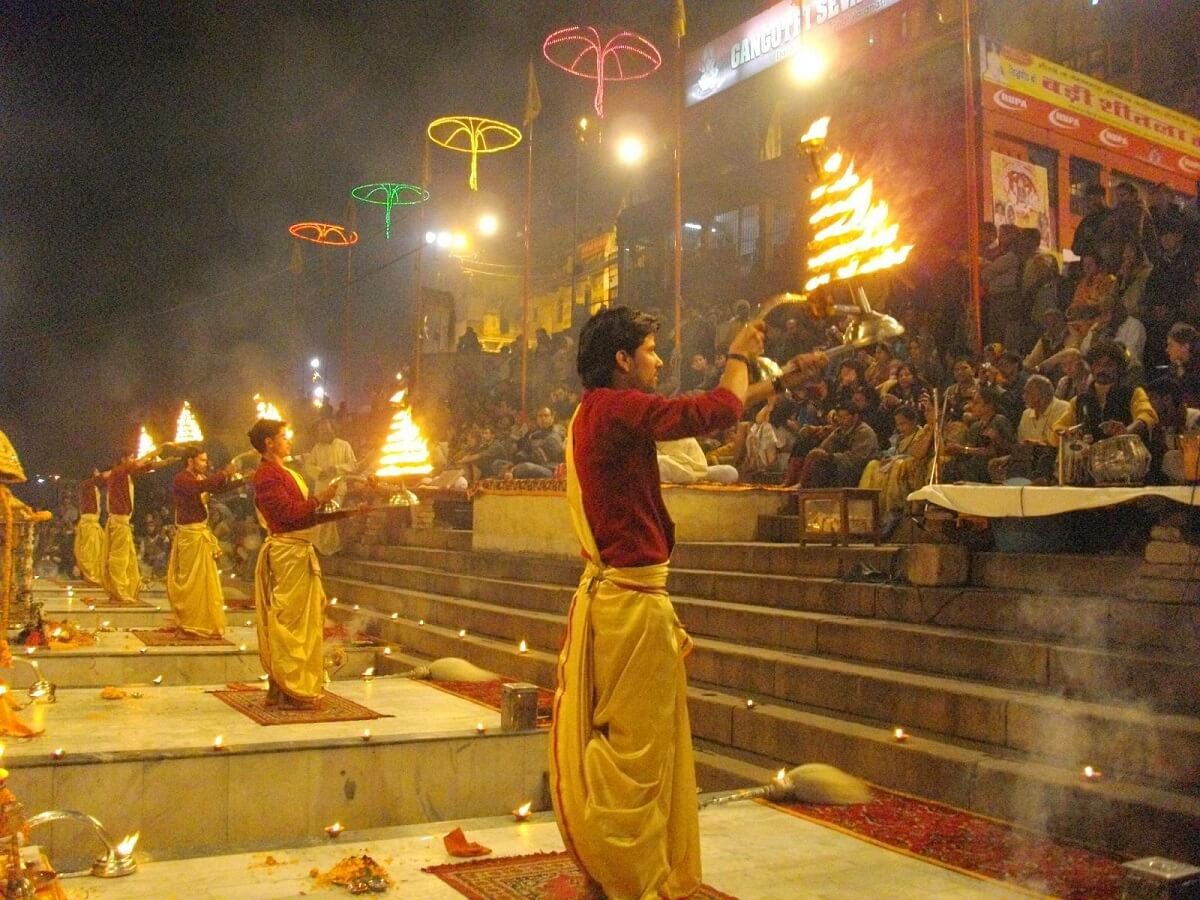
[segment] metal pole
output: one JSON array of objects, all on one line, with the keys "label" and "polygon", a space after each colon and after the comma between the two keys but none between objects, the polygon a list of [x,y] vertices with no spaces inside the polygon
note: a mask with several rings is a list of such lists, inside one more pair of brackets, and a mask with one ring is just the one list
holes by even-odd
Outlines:
[{"label": "metal pole", "polygon": [[976,351],[980,351],[983,345],[983,325],[982,292],[980,276],[980,246],[979,175],[980,163],[977,142],[977,115],[975,101],[975,80],[970,0],[962,0],[962,15],[964,127],[967,182],[968,250],[970,305],[975,319],[974,338]]},{"label": "metal pole", "polygon": [[674,332],[674,348],[672,366],[676,385],[680,384],[683,351],[682,344],[682,237],[683,227],[682,204],[682,143],[683,121],[684,77],[683,34],[676,32],[676,64],[674,165],[674,215],[673,278],[675,323]]},{"label": "metal pole", "polygon": [[528,373],[528,340],[530,324],[530,282],[533,160],[534,123],[532,119],[529,123],[526,197],[524,223],[524,265],[522,289],[522,332],[520,394],[521,412],[524,418],[527,409]]},{"label": "metal pole", "polygon": [[423,267],[423,254],[425,243],[424,228],[425,214],[423,204],[419,214],[419,241],[414,268],[415,272],[416,294],[414,309],[414,333],[413,354],[410,366],[410,401],[415,397],[420,381],[424,326],[422,273]]},{"label": "metal pole", "polygon": [[571,265],[571,316],[575,315],[574,311],[577,300],[577,278],[580,206],[580,176],[582,147],[586,132],[576,125],[577,137],[574,165],[574,214],[572,238]]},{"label": "metal pole", "polygon": [[349,399],[351,395],[352,365],[351,360],[352,344],[351,337],[352,323],[351,294],[353,281],[352,274],[352,248],[347,248],[347,264],[343,302],[342,341],[342,362],[344,383],[342,387],[343,396],[346,400],[349,408]]}]

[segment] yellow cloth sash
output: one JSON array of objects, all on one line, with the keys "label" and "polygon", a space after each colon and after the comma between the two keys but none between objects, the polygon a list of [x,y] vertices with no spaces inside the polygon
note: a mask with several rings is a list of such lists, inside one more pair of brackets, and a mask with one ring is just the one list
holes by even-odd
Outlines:
[{"label": "yellow cloth sash", "polygon": [[74,541],[74,556],[81,575],[85,580],[99,586],[104,586],[104,574],[106,565],[107,549],[106,533],[99,521],[99,515],[94,513],[82,514],[76,526]]},{"label": "yellow cloth sash", "polygon": [[111,599],[123,603],[136,603],[141,581],[140,571],[131,523],[129,515],[110,514],[106,523],[107,553],[105,573],[105,587]]},{"label": "yellow cloth sash", "polygon": [[216,540],[204,521],[190,524],[177,525],[166,572],[166,589],[169,601],[178,621],[179,628],[188,633],[203,636],[218,636],[224,633],[226,622],[223,594],[216,562],[220,550]]},{"label": "yellow cloth sash", "polygon": [[625,569],[604,567],[586,516],[574,463],[572,434],[569,428],[566,441],[567,497],[575,532],[589,559],[569,609],[566,640],[558,661],[550,753],[551,796],[565,845],[583,869],[614,900],[688,896],[700,887],[701,875],[697,798],[683,659],[691,645],[666,594],[667,564]]},{"label": "yellow cloth sash", "polygon": [[[255,573],[254,595],[257,612],[257,631],[260,660],[273,685],[295,700],[311,700],[321,697],[324,685],[322,646],[326,598],[321,579],[321,570],[316,553],[306,535],[310,530],[268,536],[259,553]],[[289,468],[285,467],[305,498],[309,490],[303,479]],[[258,513],[259,521],[266,527],[265,517]]]}]

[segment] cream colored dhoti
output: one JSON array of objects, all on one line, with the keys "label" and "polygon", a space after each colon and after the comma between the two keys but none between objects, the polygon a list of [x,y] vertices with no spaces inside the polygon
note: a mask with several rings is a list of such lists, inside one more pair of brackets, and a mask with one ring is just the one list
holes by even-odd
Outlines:
[{"label": "cream colored dhoti", "polygon": [[260,551],[256,567],[254,593],[257,612],[257,630],[260,659],[274,686],[293,699],[307,701],[319,698],[323,691],[324,672],[322,654],[324,615],[326,599],[316,552],[308,540],[288,534],[269,535]]},{"label": "cream colored dhoti", "polygon": [[98,513],[86,513],[81,515],[76,527],[74,542],[74,554],[76,563],[83,578],[90,583],[103,587],[105,583],[104,573],[106,567],[107,545],[105,529],[100,525]]},{"label": "cream colored dhoti", "polygon": [[220,550],[216,540],[204,521],[190,524],[177,525],[166,572],[166,589],[168,598],[181,630],[199,636],[221,636],[224,632],[226,622],[223,594],[216,562]]},{"label": "cream colored dhoti", "polygon": [[[683,659],[692,646],[676,616],[666,592],[667,564],[625,569],[606,568],[589,561],[569,609],[566,640],[558,661],[550,753],[551,794],[563,842],[582,868],[614,900],[688,896],[700,887],[701,875],[697,797]],[[567,494],[575,530],[591,561],[601,559],[585,515],[568,432],[566,444]]]},{"label": "cream colored dhoti", "polygon": [[121,603],[136,603],[141,581],[137,551],[129,515],[109,514],[106,527],[107,549],[105,573],[105,587],[111,599]]}]

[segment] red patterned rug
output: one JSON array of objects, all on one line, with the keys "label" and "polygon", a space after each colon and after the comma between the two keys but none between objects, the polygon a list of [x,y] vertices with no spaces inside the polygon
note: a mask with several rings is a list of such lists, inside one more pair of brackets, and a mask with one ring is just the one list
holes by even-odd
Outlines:
[{"label": "red patterned rug", "polygon": [[158,629],[132,629],[131,633],[147,646],[233,646],[231,642],[222,637],[202,637],[179,632],[172,628],[162,628]]},{"label": "red patterned rug", "polygon": [[[585,878],[565,851],[510,857],[502,857],[428,867],[421,871],[435,875],[449,886],[471,900],[583,900]],[[703,884],[698,892],[692,895],[693,900],[736,900],[731,896]]]},{"label": "red patterned rug", "polygon": [[[500,711],[503,685],[509,683],[516,683],[517,679],[503,678],[498,680],[482,682],[423,681],[429,686],[466,699],[496,711]],[[537,718],[539,727],[549,727],[551,719],[554,693],[546,688],[538,687]]]},{"label": "red patterned rug", "polygon": [[874,788],[875,799],[864,805],[842,806],[767,803],[783,811],[925,861],[1041,894],[1073,900],[1099,900],[1119,897],[1122,872],[1118,860],[1057,841],[1049,837],[931,801]]},{"label": "red patterned rug", "polygon": [[391,715],[377,712],[340,696],[327,691],[323,695],[320,707],[316,709],[288,709],[266,706],[266,689],[247,689],[241,685],[232,690],[211,691],[211,694],[259,724],[266,726],[364,720],[391,717]]}]

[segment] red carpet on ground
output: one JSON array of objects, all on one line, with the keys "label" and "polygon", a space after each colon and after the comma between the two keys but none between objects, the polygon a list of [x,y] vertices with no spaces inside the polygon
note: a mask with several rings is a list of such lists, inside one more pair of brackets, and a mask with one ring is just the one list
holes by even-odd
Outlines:
[{"label": "red carpet on ground", "polygon": [[173,628],[161,628],[159,629],[132,629],[131,633],[147,646],[161,647],[166,646],[233,646],[231,642],[223,637],[209,636],[199,636],[181,632]]},{"label": "red carpet on ground", "polygon": [[1042,894],[1074,900],[1113,898],[1120,896],[1121,873],[1120,861],[1003,823],[937,803],[875,788],[875,799],[866,805],[830,806],[799,804],[768,804],[788,813],[939,865]]},{"label": "red carpet on ground", "polygon": [[[565,851],[510,857],[502,857],[428,867],[421,871],[435,875],[446,884],[471,900],[582,900],[584,896],[584,877]],[[729,895],[705,885],[692,896],[692,900],[736,900]]]},{"label": "red carpet on ground", "polygon": [[[503,678],[497,680],[478,682],[424,681],[425,684],[471,701],[494,710],[500,711],[503,685],[507,683],[515,683],[517,679]],[[537,715],[539,727],[549,727],[552,712],[553,692],[545,688],[538,687]]]},{"label": "red carpet on ground", "polygon": [[267,707],[266,702],[267,690],[259,688],[231,684],[231,689],[208,692],[257,723],[263,726],[365,720],[389,717],[392,715],[377,712],[331,692],[324,692],[320,706],[315,709],[292,709],[277,707]]}]

